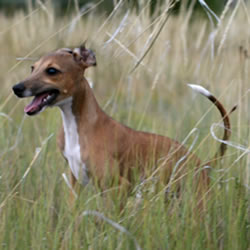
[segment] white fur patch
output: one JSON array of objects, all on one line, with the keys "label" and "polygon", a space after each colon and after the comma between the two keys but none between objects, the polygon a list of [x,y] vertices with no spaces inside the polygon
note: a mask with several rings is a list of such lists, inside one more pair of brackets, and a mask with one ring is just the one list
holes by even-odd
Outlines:
[{"label": "white fur patch", "polygon": [[93,90],[94,85],[93,81],[91,81],[93,80],[87,77],[86,78],[86,79],[89,84],[90,88],[92,88]]},{"label": "white fur patch", "polygon": [[28,97],[32,96],[32,94],[31,90],[27,89],[23,92],[23,97]]},{"label": "white fur patch", "polygon": [[212,96],[212,95],[208,90],[203,87],[199,85],[193,84],[188,84],[188,86],[192,88],[192,89],[205,96],[208,97]]},{"label": "white fur patch", "polygon": [[61,111],[63,122],[65,138],[64,153],[64,155],[68,161],[71,170],[76,179],[82,184],[85,185],[87,184],[89,180],[88,178],[86,165],[82,162],[81,157],[79,138],[77,127],[77,125],[75,117],[72,112],[72,98],[68,98],[63,102],[59,105]]},{"label": "white fur patch", "polygon": [[74,48],[73,52],[74,52],[80,55],[80,49],[78,48]]}]

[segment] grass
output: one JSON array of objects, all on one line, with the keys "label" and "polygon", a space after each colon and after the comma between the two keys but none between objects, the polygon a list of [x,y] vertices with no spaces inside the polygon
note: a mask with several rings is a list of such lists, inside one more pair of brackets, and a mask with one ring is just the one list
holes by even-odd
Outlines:
[{"label": "grass", "polygon": [[[250,115],[249,82],[249,34],[250,10],[240,0],[235,10],[227,10],[219,25],[213,25],[208,19],[198,19],[190,13],[181,13],[177,16],[170,16],[163,27],[164,16],[158,17],[152,25],[153,20],[149,19],[147,6],[137,15],[119,7],[109,19],[93,9],[79,19],[75,15],[57,18],[51,6],[39,7],[30,11],[29,15],[19,12],[11,17],[0,14],[0,77],[1,81],[0,106],[0,249],[140,249],[245,249],[250,249],[250,217],[249,196],[250,182],[249,125]],[[182,142],[193,128],[199,129],[198,140],[193,149],[204,162],[212,158],[219,145],[210,134],[210,126],[221,121],[218,112],[205,98],[194,93],[187,87],[187,83],[202,84],[218,97],[229,111],[237,103],[239,108],[231,115],[232,129],[231,141],[233,145],[229,147],[225,157],[211,172],[211,187],[205,216],[199,219],[193,210],[194,196],[188,189],[183,195],[181,203],[174,199],[165,205],[163,195],[148,191],[143,196],[143,200],[139,203],[135,195],[131,195],[122,214],[118,210],[119,199],[110,198],[109,193],[104,197],[91,186],[83,190],[74,207],[68,205],[68,188],[62,177],[62,173],[67,172],[68,168],[56,146],[56,134],[61,123],[59,111],[55,108],[44,112],[37,117],[24,117],[23,109],[28,100],[19,100],[11,93],[11,86],[29,75],[31,62],[26,60],[17,61],[18,56],[36,58],[56,48],[78,45],[87,38],[88,46],[96,51],[98,67],[87,71],[87,76],[94,84],[94,92],[101,106],[114,118],[134,128],[166,135]],[[193,142],[196,135],[192,135],[185,143],[188,148]],[[222,135],[222,130],[218,128],[216,136]],[[211,35],[214,30],[216,35],[213,42]],[[114,205],[106,206],[112,200]]]}]

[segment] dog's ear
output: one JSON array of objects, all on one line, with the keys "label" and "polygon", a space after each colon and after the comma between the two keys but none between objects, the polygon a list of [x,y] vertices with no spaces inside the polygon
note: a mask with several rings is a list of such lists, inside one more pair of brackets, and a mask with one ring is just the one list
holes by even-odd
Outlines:
[{"label": "dog's ear", "polygon": [[84,44],[79,47],[80,48],[75,48],[73,51],[73,55],[75,60],[80,63],[83,68],[85,69],[92,66],[97,66],[96,59],[94,52],[92,50],[88,49],[85,48],[85,44]]}]

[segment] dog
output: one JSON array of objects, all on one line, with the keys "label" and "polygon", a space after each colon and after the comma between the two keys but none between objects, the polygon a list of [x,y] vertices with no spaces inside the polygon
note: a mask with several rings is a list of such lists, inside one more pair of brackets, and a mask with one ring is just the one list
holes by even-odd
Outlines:
[{"label": "dog", "polygon": [[[71,173],[71,185],[75,190],[77,182],[85,186],[91,178],[102,190],[114,185],[118,185],[121,193],[127,193],[132,189],[136,176],[140,175],[141,181],[153,176],[157,176],[159,183],[167,184],[174,179],[179,191],[181,185],[177,182],[190,171],[190,164],[193,166],[195,188],[199,197],[208,189],[209,181],[209,169],[202,165],[198,157],[186,149],[181,143],[164,136],[132,129],[116,121],[104,112],[98,104],[93,92],[84,76],[84,72],[88,67],[96,66],[96,59],[95,54],[84,46],[73,49],[63,48],[42,57],[33,65],[31,75],[23,81],[13,86],[14,93],[21,98],[34,96],[32,102],[24,108],[25,113],[31,116],[38,114],[47,108],[56,106],[60,109],[63,123],[63,127],[58,135],[58,145],[63,155],[68,162]],[[206,89],[198,85],[189,85],[194,89],[212,101],[220,111],[225,126],[223,141],[228,140],[230,133],[230,122],[226,111],[222,104]],[[226,145],[222,143],[219,152],[216,157],[224,156]]]}]

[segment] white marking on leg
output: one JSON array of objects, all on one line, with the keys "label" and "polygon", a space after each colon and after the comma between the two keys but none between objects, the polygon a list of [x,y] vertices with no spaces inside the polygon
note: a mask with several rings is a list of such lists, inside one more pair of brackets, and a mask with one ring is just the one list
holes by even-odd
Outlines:
[{"label": "white marking on leg", "polygon": [[85,185],[89,182],[88,178],[86,165],[82,162],[81,157],[79,138],[77,127],[77,125],[75,117],[72,112],[72,97],[66,99],[60,106],[63,121],[65,137],[65,140],[64,155],[67,159],[72,172],[75,177],[81,184]]}]

